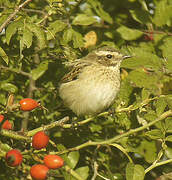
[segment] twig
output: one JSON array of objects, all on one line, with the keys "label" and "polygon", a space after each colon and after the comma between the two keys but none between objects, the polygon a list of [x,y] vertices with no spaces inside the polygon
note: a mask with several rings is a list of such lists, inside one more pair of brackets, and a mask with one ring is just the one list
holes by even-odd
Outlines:
[{"label": "twig", "polygon": [[3,136],[5,136],[13,139],[22,140],[30,141],[30,137],[24,136],[26,135],[21,135],[16,132],[8,130],[2,129],[1,128],[0,134]]},{"label": "twig", "polygon": [[147,173],[156,167],[160,166],[165,164],[172,163],[172,159],[168,159],[170,160],[166,160],[158,163],[153,164],[145,170],[145,175]]},{"label": "twig", "polygon": [[15,8],[14,12],[10,15],[8,17],[4,23],[0,26],[0,34],[2,31],[7,25],[15,16],[20,10],[22,8],[26,5],[31,1],[33,0],[27,0],[22,3],[22,4]]},{"label": "twig", "polygon": [[27,132],[26,135],[27,137],[32,136],[37,132],[40,131],[44,130],[48,130],[55,127],[59,126],[63,126],[65,122],[69,121],[69,117],[67,116],[68,117],[64,117],[64,118],[57,121],[53,122],[50,124],[37,128]]},{"label": "twig", "polygon": [[98,165],[96,161],[94,161],[94,168],[93,166],[94,170],[94,173],[92,178],[91,179],[91,180],[95,180],[97,176],[98,172]]},{"label": "twig", "polygon": [[72,151],[76,151],[80,149],[84,148],[88,146],[95,146],[100,145],[109,144],[117,142],[122,138],[128,136],[132,134],[134,134],[145,129],[146,129],[151,126],[162,120],[163,120],[168,117],[171,116],[172,116],[172,111],[170,110],[163,113],[163,114],[153,121],[149,122],[151,123],[145,124],[145,125],[135,129],[132,129],[125,133],[120,135],[118,135],[110,139],[103,141],[98,142],[90,141],[87,142],[73,148],[70,148],[60,152],[57,152],[57,154],[62,154]]},{"label": "twig", "polygon": [[23,140],[30,141],[31,139],[30,137],[34,135],[35,133],[39,131],[46,130],[59,126],[61,126],[70,119],[68,118],[70,117],[64,117],[64,118],[59,120],[47,125],[34,129],[30,131],[26,132],[25,133],[24,135],[17,133],[19,132],[13,132],[15,131],[1,129],[0,134],[0,135],[12,138],[12,139]]},{"label": "twig", "polygon": [[0,68],[1,69],[2,69],[13,72],[23,75],[29,77],[31,76],[30,73],[25,72],[21,70],[14,69],[7,67],[1,65]]}]

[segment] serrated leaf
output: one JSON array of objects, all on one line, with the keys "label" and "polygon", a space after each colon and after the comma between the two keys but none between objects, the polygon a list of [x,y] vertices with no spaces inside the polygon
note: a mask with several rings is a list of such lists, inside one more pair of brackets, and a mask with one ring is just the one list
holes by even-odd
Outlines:
[{"label": "serrated leaf", "polygon": [[17,93],[18,89],[14,84],[6,82],[1,82],[0,85],[0,89],[1,89],[8,92],[9,93]]},{"label": "serrated leaf", "polygon": [[4,50],[0,47],[0,56],[7,65],[9,63],[9,59],[7,55]]},{"label": "serrated leaf", "polygon": [[44,61],[40,63],[37,68],[36,68],[31,71],[32,78],[35,80],[36,80],[42,76],[46,71],[48,68],[48,61]]},{"label": "serrated leaf", "polygon": [[153,129],[155,130],[147,131],[145,134],[145,135],[152,139],[160,139],[164,138],[164,136],[162,132],[163,131],[161,131],[158,129]]},{"label": "serrated leaf", "polygon": [[160,0],[162,1],[157,1],[155,12],[155,14],[153,20],[153,21],[156,25],[157,26],[161,26],[167,24],[168,24],[168,22],[172,16],[172,5],[169,5],[167,1],[168,0]]},{"label": "serrated leaf", "polygon": [[23,40],[24,46],[25,44],[28,49],[32,44],[33,33],[26,29],[25,29],[23,33]]},{"label": "serrated leaf", "polygon": [[84,26],[90,25],[96,22],[96,20],[93,16],[89,16],[85,14],[79,14],[73,19],[72,24],[77,25],[86,25]]},{"label": "serrated leaf", "polygon": [[124,26],[120,26],[116,31],[120,34],[123,39],[128,40],[135,40],[142,36],[143,34],[144,33],[138,30],[129,28]]},{"label": "serrated leaf", "polygon": [[144,180],[145,173],[144,171],[144,167],[143,167],[140,165],[136,164],[136,165],[132,163],[128,163],[126,169],[126,180]]},{"label": "serrated leaf", "polygon": [[48,40],[55,38],[56,33],[64,30],[67,25],[67,23],[65,23],[59,20],[57,20],[51,23],[50,24],[48,28],[47,37]]},{"label": "serrated leaf", "polygon": [[33,32],[33,34],[37,37],[38,41],[38,44],[37,42],[39,49],[42,49],[46,47],[46,45],[45,32],[38,26],[34,24],[30,23],[31,24],[27,23],[26,26],[27,29],[28,27],[29,31]]},{"label": "serrated leaf", "polygon": [[6,30],[6,41],[8,45],[9,45],[11,38],[16,32],[18,28],[22,27],[23,29],[23,23],[21,18],[19,21],[14,21],[9,24]]},{"label": "serrated leaf", "polygon": [[92,8],[94,9],[98,16],[99,16],[105,21],[111,24],[113,23],[113,20],[109,14],[103,10],[101,3],[98,1],[92,0],[88,0],[88,3],[91,4]]},{"label": "serrated leaf", "polygon": [[78,151],[73,151],[75,152],[70,152],[67,157],[68,157],[67,163],[72,169],[75,168],[75,167],[78,162],[80,155]]}]

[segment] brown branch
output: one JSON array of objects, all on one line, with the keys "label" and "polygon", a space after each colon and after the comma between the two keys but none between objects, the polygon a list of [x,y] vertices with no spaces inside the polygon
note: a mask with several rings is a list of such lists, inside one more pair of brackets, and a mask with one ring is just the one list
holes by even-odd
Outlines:
[{"label": "brown branch", "polygon": [[106,139],[108,140],[98,142],[94,141],[89,141],[87,142],[72,148],[70,148],[60,152],[55,153],[57,154],[62,154],[67,153],[71,151],[75,151],[79,150],[88,146],[93,146],[102,145],[111,144],[117,142],[119,142],[119,140],[125,137],[136,133],[148,128],[148,127],[152,126],[158,122],[161,121],[170,116],[172,116],[172,111],[170,110],[168,111],[167,111],[162,114],[157,118],[153,121],[149,122],[149,123],[135,129],[132,129],[127,132],[116,136],[110,139]]},{"label": "brown branch", "polygon": [[31,77],[31,74],[23,71],[21,70],[14,69],[7,67],[1,65],[0,68],[1,69],[3,69],[9,71],[14,72],[18,74],[25,75],[23,76]]},{"label": "brown branch", "polygon": [[22,8],[30,2],[33,0],[26,0],[26,1],[22,3],[22,4],[15,8],[14,12],[10,15],[8,17],[4,23],[0,26],[0,32],[2,32],[2,31],[7,25],[15,16],[20,10]]},{"label": "brown branch", "polygon": [[146,30],[142,30],[143,33],[148,34],[152,33],[155,34],[165,34],[171,36],[172,36],[172,33],[168,32],[160,31],[152,30],[154,31]]}]

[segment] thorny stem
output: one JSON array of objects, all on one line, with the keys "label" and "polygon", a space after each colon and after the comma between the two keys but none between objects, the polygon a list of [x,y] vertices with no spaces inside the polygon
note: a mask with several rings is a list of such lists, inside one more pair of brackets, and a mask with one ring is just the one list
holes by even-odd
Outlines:
[{"label": "thorny stem", "polygon": [[75,151],[83,148],[89,146],[93,146],[109,144],[117,142],[122,138],[128,136],[132,134],[134,134],[148,128],[149,127],[160,121],[165,119],[166,118],[170,116],[172,116],[172,111],[170,110],[163,113],[163,114],[153,121],[138,128],[129,130],[129,131],[120,135],[118,135],[110,139],[103,141],[98,142],[94,141],[89,141],[73,148],[68,149],[60,152],[57,152],[57,154],[63,154],[71,151]]},{"label": "thorny stem", "polygon": [[22,4],[15,8],[14,12],[10,15],[8,17],[0,27],[0,34],[2,31],[7,25],[16,15],[20,10],[21,9],[30,2],[33,0],[27,0],[22,3]]}]

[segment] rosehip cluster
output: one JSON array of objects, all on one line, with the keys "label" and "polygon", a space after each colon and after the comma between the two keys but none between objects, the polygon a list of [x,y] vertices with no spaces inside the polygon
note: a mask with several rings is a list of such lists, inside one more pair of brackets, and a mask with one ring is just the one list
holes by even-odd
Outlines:
[{"label": "rosehip cluster", "polygon": [[[33,179],[34,178],[36,180],[45,180],[48,175],[49,168],[50,169],[56,169],[62,167],[64,165],[64,161],[61,157],[57,155],[49,154],[44,156],[44,164],[37,164],[32,166],[30,170],[30,173]],[[32,147],[37,150],[39,150],[46,147],[49,141],[49,136],[43,131],[39,131],[33,136],[32,141]]]}]

